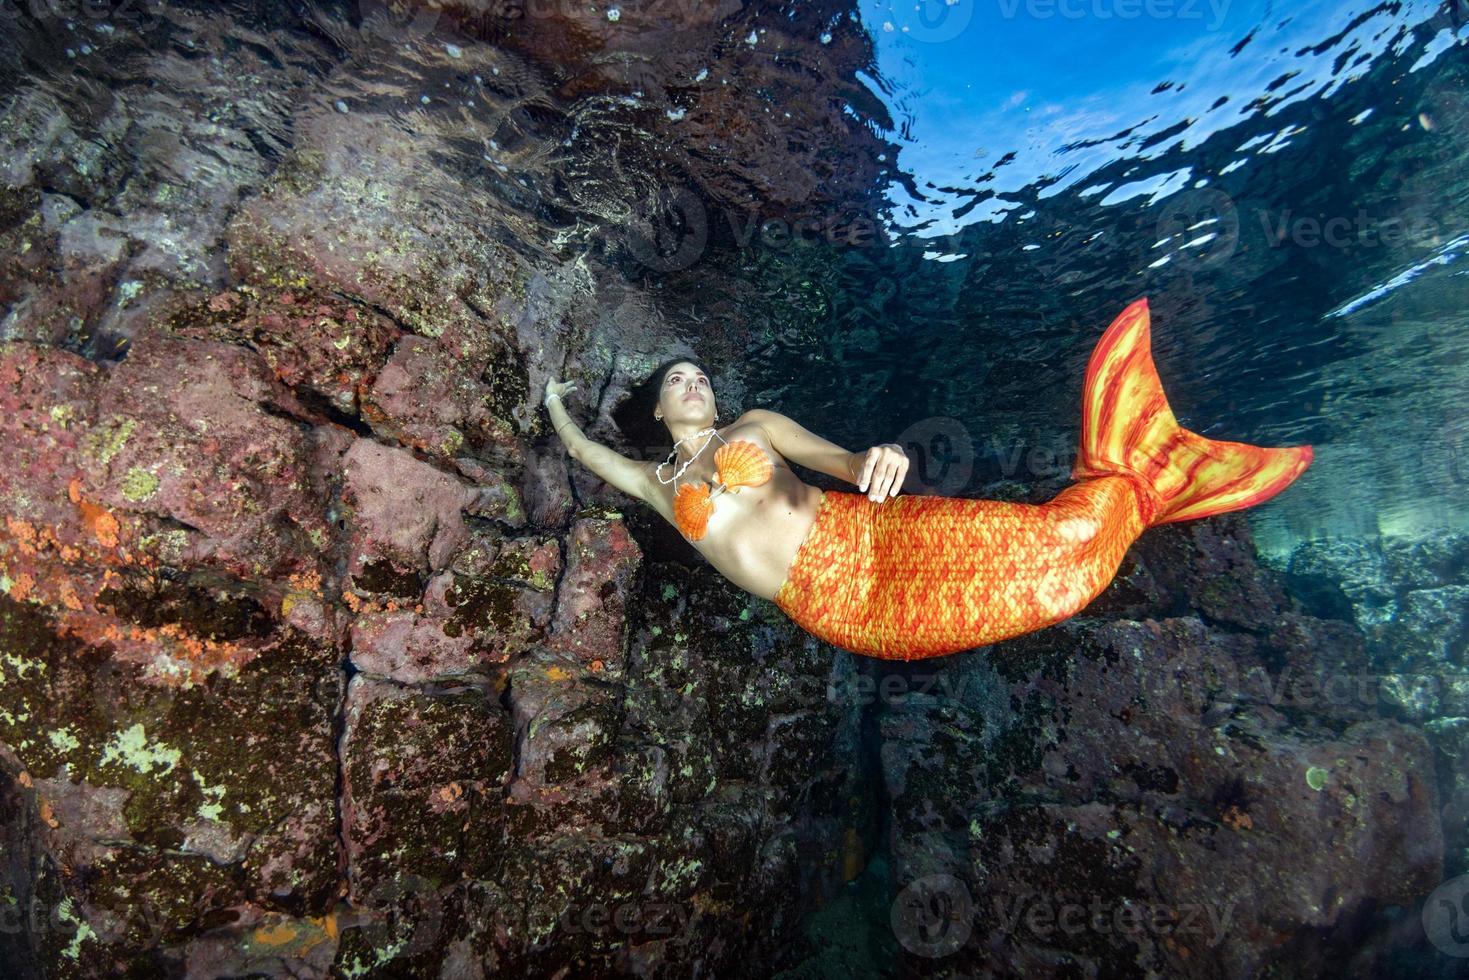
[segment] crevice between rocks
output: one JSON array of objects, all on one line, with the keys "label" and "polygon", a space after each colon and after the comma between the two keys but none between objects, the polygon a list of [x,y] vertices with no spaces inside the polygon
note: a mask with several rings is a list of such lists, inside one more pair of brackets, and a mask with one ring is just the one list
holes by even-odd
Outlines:
[{"label": "crevice between rocks", "polygon": [[350,893],[350,858],[345,832],[345,756],[344,747],[348,694],[351,678],[357,671],[351,661],[351,634],[349,629],[342,632],[340,668],[341,676],[336,708],[332,720],[332,741],[335,765],[334,782],[334,794],[337,802],[335,824],[338,853],[338,898],[344,897]]}]

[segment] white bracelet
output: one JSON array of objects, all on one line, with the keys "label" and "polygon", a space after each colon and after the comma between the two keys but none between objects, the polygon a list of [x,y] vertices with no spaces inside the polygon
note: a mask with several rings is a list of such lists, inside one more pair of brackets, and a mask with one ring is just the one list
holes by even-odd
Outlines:
[{"label": "white bracelet", "polygon": [[552,398],[560,399],[560,395],[555,393],[551,393],[546,396],[546,401],[548,401]]}]

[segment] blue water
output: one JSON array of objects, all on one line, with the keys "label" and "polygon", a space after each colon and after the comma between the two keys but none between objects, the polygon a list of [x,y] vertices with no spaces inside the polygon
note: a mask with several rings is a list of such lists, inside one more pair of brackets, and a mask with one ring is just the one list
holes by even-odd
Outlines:
[{"label": "blue water", "polygon": [[[861,22],[876,41],[877,63],[861,77],[891,119],[877,130],[896,145],[881,194],[891,247],[834,257],[823,271],[832,305],[812,312],[817,341],[775,346],[764,362],[765,396],[794,399],[852,442],[870,437],[837,408],[844,388],[879,391],[873,434],[886,439],[951,418],[972,438],[965,460],[979,473],[1035,478],[1060,468],[1075,436],[1082,371],[1090,345],[1127,301],[1146,294],[1153,311],[1154,354],[1174,411],[1184,425],[1211,436],[1263,444],[1313,443],[1317,461],[1287,494],[1249,515],[1263,550],[1281,557],[1302,540],[1337,534],[1418,536],[1465,528],[1466,348],[1469,108],[1465,82],[1465,19],[1452,4],[1229,3],[959,2],[862,4]],[[813,358],[837,371],[841,384],[806,393],[797,366]]]},{"label": "blue water", "polygon": [[[912,492],[983,495],[1005,479],[1027,487],[1062,484],[1074,454],[1083,370],[1095,339],[1128,301],[1150,298],[1155,362],[1179,422],[1211,437],[1267,445],[1313,444],[1316,461],[1287,491],[1246,515],[1264,559],[1303,584],[1319,571],[1344,579],[1352,600],[1339,608],[1367,634],[1373,671],[1464,672],[1466,627],[1459,587],[1465,570],[1450,560],[1448,575],[1380,554],[1421,554],[1469,526],[1469,69],[1469,9],[1460,4],[1266,3],[1177,4],[908,2],[862,3],[860,21],[876,42],[877,62],[860,77],[887,116],[875,112],[871,128],[893,144],[879,197],[887,238],[873,248],[784,249],[781,263],[749,262],[752,277],[783,302],[784,325],[753,363],[756,395],[844,444],[902,441],[915,461]],[[886,893],[868,880],[891,872],[876,861],[843,902],[811,923],[813,941],[829,948],[791,976],[884,975],[894,949]],[[1463,823],[1449,799],[1465,757],[1440,738],[1459,722],[1449,704],[1386,712],[1422,725],[1442,753],[1445,827]],[[1455,960],[1423,947],[1395,958],[1399,975],[1455,975]],[[1464,871],[1463,844],[1450,837],[1445,875]],[[1412,936],[1418,909],[1405,909],[1395,935]]]}]

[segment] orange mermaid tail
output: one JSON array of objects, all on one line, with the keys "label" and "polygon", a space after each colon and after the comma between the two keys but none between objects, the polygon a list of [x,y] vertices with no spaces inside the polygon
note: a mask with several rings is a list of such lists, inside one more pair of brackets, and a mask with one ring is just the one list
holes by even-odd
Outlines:
[{"label": "orange mermaid tail", "polygon": [[1128,547],[1146,527],[1243,509],[1270,499],[1297,478],[1313,459],[1311,445],[1271,448],[1205,438],[1176,424],[1151,358],[1149,309],[1145,297],[1125,307],[1098,341],[1086,370],[1079,455],[1071,475],[1079,481],[1040,505],[926,495],[902,496],[877,505],[860,493],[828,491],[774,601],[792,619],[816,637],[853,652],[886,659],[914,660],[972,649],[1052,625],[1079,612],[1111,582]]}]

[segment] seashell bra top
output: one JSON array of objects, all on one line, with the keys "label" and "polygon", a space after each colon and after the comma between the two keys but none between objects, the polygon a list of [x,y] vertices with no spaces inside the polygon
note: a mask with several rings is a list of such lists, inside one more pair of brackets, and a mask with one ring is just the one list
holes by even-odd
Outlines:
[{"label": "seashell bra top", "polygon": [[714,455],[717,489],[712,492],[710,486],[703,481],[691,484],[676,485],[673,509],[678,527],[690,541],[701,540],[707,534],[707,525],[714,508],[713,498],[723,491],[737,491],[742,486],[761,486],[768,481],[773,471],[773,464],[763,448],[749,440],[738,439],[728,443],[716,431],[715,436],[725,443]]}]

